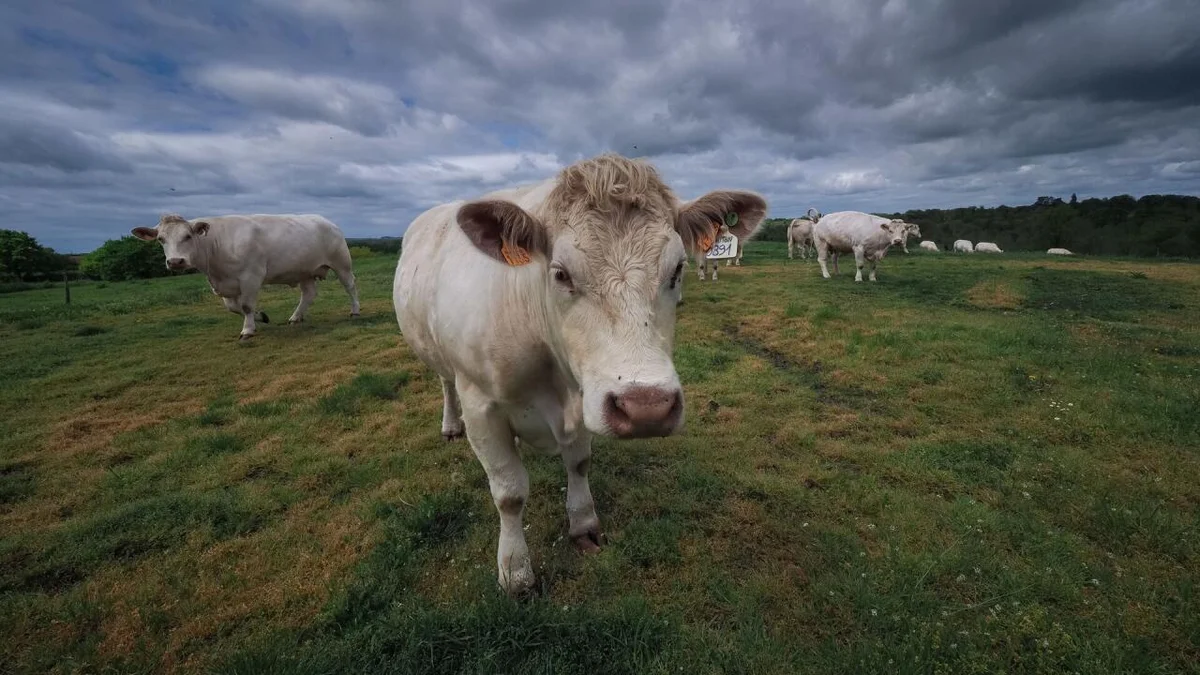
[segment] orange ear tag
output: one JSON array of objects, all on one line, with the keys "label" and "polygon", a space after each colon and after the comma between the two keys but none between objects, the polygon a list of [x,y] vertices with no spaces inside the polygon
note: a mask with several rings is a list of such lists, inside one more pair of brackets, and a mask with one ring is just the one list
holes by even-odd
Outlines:
[{"label": "orange ear tag", "polygon": [[527,250],[515,244],[511,244],[506,240],[501,238],[501,255],[510,266],[521,266],[531,263],[531,258]]}]

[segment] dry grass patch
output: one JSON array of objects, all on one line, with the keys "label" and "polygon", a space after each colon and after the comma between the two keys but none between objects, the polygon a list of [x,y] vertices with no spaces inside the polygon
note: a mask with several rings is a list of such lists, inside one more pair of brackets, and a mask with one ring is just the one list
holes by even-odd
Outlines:
[{"label": "dry grass patch", "polygon": [[1010,283],[997,280],[984,280],[967,289],[966,296],[971,305],[981,309],[995,309],[1014,310],[1020,308],[1025,296],[1014,289]]}]

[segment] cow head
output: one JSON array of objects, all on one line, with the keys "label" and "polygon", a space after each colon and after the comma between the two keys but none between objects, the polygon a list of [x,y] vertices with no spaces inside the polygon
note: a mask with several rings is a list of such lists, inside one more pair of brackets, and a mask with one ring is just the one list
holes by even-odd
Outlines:
[{"label": "cow head", "polygon": [[480,200],[460,206],[456,221],[477,248],[503,264],[536,269],[550,331],[548,344],[582,390],[584,425],[594,434],[624,438],[670,435],[682,427],[684,400],[673,360],[674,329],[686,257],[706,238],[716,236],[723,227],[743,241],[759,231],[768,207],[764,199],[753,192],[715,191],[689,202],[680,202],[648,163],[607,154],[565,168],[543,205],[533,214],[506,200]]},{"label": "cow head", "polygon": [[199,239],[208,235],[209,223],[202,221],[190,223],[179,215],[169,214],[163,216],[156,228],[138,227],[131,231],[134,236],[146,241],[158,240],[163,247],[167,268],[174,270],[181,270],[194,267],[201,250]]},{"label": "cow head", "polygon": [[890,239],[890,244],[896,246],[902,245],[907,235],[910,225],[899,219],[893,219],[886,222],[880,223],[881,229],[885,231]]},{"label": "cow head", "polygon": [[906,237],[914,237],[918,238],[922,236],[918,225],[914,223],[905,223],[906,231]]},{"label": "cow head", "polygon": [[809,208],[807,212],[805,217],[813,223],[815,224],[818,223],[821,217],[821,213],[817,209],[813,208]]}]

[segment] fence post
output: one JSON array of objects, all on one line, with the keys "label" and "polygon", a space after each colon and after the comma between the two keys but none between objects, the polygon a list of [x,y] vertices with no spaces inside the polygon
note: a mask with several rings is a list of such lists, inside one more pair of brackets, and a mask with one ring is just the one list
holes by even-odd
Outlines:
[{"label": "fence post", "polygon": [[69,278],[68,272],[64,269],[63,273],[65,296],[65,304],[69,305],[71,301],[70,293]]}]

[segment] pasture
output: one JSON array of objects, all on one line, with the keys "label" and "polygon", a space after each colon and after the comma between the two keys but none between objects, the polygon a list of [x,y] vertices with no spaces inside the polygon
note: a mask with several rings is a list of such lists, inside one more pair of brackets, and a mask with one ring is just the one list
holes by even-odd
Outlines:
[{"label": "pasture", "polygon": [[241,320],[223,309],[201,275],[74,287],[68,308],[59,288],[0,295],[0,621],[3,672],[440,673],[1196,673],[1200,648],[1200,264],[1027,255],[961,256],[917,252],[907,255],[893,249],[879,266],[879,283],[854,284],[853,257],[842,257],[840,275],[824,281],[814,259],[787,261],[785,244],[751,243],[741,268],[723,266],[716,284],[685,274],[675,359],[686,393],[687,429],[673,438],[639,441],[596,440],[590,478],[607,545],[598,556],[580,557],[567,542],[563,468],[558,458],[532,457],[527,536],[540,583],[538,596],[521,604],[504,598],[495,581],[496,516],[483,471],[465,441],[442,442],[439,382],[402,345],[390,301],[395,255],[356,260],[363,315],[353,321],[336,281],[322,283],[307,324],[285,325],[299,292],[268,286],[259,304],[273,320],[245,345],[235,342]]}]

